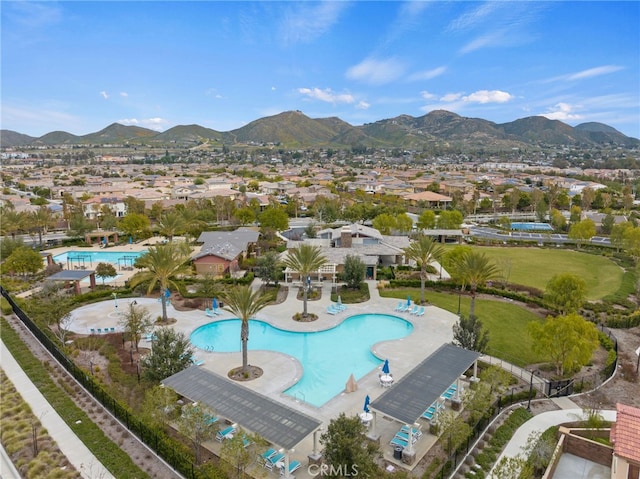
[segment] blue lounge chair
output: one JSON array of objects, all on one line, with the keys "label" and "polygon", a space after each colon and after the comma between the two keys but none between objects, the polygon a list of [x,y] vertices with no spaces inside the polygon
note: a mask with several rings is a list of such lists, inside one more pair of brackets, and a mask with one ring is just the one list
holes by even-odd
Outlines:
[{"label": "blue lounge chair", "polygon": [[205,311],[205,315],[208,317],[214,317],[215,315],[211,310],[210,308],[206,308]]},{"label": "blue lounge chair", "polygon": [[347,309],[347,306],[341,303],[336,303],[331,306],[335,307],[333,308],[339,311],[343,311]]},{"label": "blue lounge chair", "polygon": [[[291,474],[301,467],[302,464],[299,461],[295,460],[289,463],[289,474]],[[283,466],[280,471],[280,476],[284,476],[285,473],[284,466]]]},{"label": "blue lounge chair", "polygon": [[204,360],[199,359],[195,358],[191,358],[192,363],[196,366],[200,366],[200,365],[204,364]]},{"label": "blue lounge chair", "polygon": [[405,304],[405,305],[401,307],[398,311],[401,312],[405,312],[409,310],[411,306]]},{"label": "blue lounge chair", "polygon": [[[408,444],[409,438],[409,434],[401,431],[398,431],[395,436],[395,437],[407,442]],[[418,438],[417,436],[413,435],[412,436],[412,443],[413,443],[417,442]]]},{"label": "blue lounge chair", "polygon": [[97,328],[97,330],[96,330],[98,334],[101,334],[102,333],[102,329],[101,328]]},{"label": "blue lounge chair", "polygon": [[108,330],[111,332],[115,332],[115,327],[112,327]]},{"label": "blue lounge chair", "polygon": [[402,301],[398,303],[398,304],[394,310],[395,311],[399,312],[407,305]]},{"label": "blue lounge chair", "polygon": [[96,330],[95,332],[95,328],[91,328],[90,330],[90,334],[95,334]]},{"label": "blue lounge chair", "polygon": [[216,437],[216,441],[218,442],[222,442],[226,439],[232,438],[235,433],[237,429],[236,425],[232,425],[217,432]]},{"label": "blue lounge chair", "polygon": [[334,308],[333,305],[330,305],[326,310],[327,313],[333,315],[337,314],[339,311]]},{"label": "blue lounge chair", "polygon": [[284,457],[284,453],[277,453],[277,454],[269,458],[265,461],[265,463],[264,467],[269,470],[272,471],[275,465],[281,461]]},{"label": "blue lounge chair", "polygon": [[413,315],[416,315],[418,313],[419,309],[420,308],[416,305],[414,305],[413,309],[412,309],[408,312]]},{"label": "blue lounge chair", "polygon": [[[414,437],[418,437],[418,438],[422,436],[422,431],[416,428],[411,428],[411,432]],[[405,425],[401,427],[401,432],[409,434],[408,433],[409,431],[409,427]]]},{"label": "blue lounge chair", "polygon": [[267,460],[268,460],[277,454],[277,450],[273,448],[268,448],[264,453],[260,454],[258,454],[258,463],[262,466],[264,466]]},{"label": "blue lounge chair", "polygon": [[423,316],[425,313],[425,309],[424,307],[420,307],[419,311],[416,314],[415,312],[416,316]]},{"label": "blue lounge chair", "polygon": [[396,436],[390,441],[390,445],[394,446],[398,446],[404,448],[408,447],[408,441],[406,441]]}]

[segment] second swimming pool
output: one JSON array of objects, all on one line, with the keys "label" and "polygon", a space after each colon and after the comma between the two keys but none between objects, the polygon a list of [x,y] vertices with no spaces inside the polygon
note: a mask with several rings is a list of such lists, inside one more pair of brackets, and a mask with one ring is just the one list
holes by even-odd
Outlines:
[{"label": "second swimming pool", "polygon": [[[295,385],[284,392],[289,395],[318,407],[344,390],[346,383],[351,373],[358,380],[380,365],[385,358],[378,358],[371,351],[371,347],[377,342],[402,338],[411,333],[413,326],[410,322],[396,316],[381,314],[363,314],[350,317],[332,329],[316,332],[294,332],[278,329],[262,321],[250,320],[248,350],[268,350],[277,351],[295,357],[301,364],[304,370],[303,375]],[[241,352],[240,331],[241,320],[233,319],[206,324],[193,331],[190,338],[192,344],[201,349],[219,352]]]}]

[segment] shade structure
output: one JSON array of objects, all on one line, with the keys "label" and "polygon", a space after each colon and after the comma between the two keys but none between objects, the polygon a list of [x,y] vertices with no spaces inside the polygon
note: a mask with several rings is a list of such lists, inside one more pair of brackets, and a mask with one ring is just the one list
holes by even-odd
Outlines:
[{"label": "shade structure", "polygon": [[370,402],[370,398],[369,395],[366,395],[364,403],[363,411],[366,413],[370,412],[369,407]]},{"label": "shade structure", "polygon": [[391,373],[390,372],[389,367],[389,363],[388,359],[386,359],[383,365],[382,369],[382,373],[387,374]]},{"label": "shade structure", "polygon": [[357,389],[357,382],[353,374],[351,374],[346,384],[345,388],[345,392],[348,393],[355,392]]},{"label": "shade structure", "polygon": [[212,303],[212,307],[214,310],[218,308],[218,303],[217,298],[213,298]]}]

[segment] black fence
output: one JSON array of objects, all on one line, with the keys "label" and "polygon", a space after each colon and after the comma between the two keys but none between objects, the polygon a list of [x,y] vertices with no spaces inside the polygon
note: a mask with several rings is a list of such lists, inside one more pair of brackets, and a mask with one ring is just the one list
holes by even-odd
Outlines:
[{"label": "black fence", "polygon": [[93,377],[80,368],[61,351],[56,343],[41,330],[15,302],[4,288],[0,285],[0,293],[11,306],[14,313],[58,362],[63,367],[100,403],[133,434],[137,437],[176,471],[188,479],[202,479],[202,475],[193,463],[180,447],[176,447],[176,443],[165,435],[150,427],[138,418],[127,408],[114,399]]}]

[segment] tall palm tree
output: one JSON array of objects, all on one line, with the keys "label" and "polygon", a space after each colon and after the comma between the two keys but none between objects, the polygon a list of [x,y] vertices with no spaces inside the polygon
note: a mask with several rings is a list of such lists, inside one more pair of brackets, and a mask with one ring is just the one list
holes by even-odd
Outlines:
[{"label": "tall palm tree", "polygon": [[159,220],[158,227],[159,225],[159,233],[168,238],[169,242],[172,242],[174,236],[184,231],[186,224],[184,216],[176,211],[169,211],[162,214]]},{"label": "tall palm tree", "polygon": [[425,284],[427,277],[427,267],[435,258],[439,258],[442,254],[443,250],[433,239],[432,237],[420,234],[409,246],[403,249],[406,257],[411,260],[415,261],[420,269],[421,289],[421,298],[420,298],[422,305],[425,301]]},{"label": "tall palm tree", "polygon": [[33,212],[29,215],[28,220],[31,224],[33,228],[37,230],[39,237],[39,244],[42,245],[42,240],[43,234],[46,234],[49,227],[50,227],[55,223],[55,219],[50,209],[46,205],[42,205],[39,209]]},{"label": "tall palm tree", "polygon": [[[302,282],[304,283],[305,278],[309,277],[311,273],[316,272],[327,263],[327,259],[322,253],[320,247],[306,244],[303,244],[298,247],[288,250],[288,256],[283,262],[284,266],[298,273]],[[305,286],[303,289],[303,316],[307,317],[307,304],[308,290]]]},{"label": "tall palm tree", "polygon": [[135,266],[147,269],[140,272],[133,277],[130,281],[132,287],[145,282],[149,282],[148,293],[151,293],[157,284],[159,284],[161,293],[162,303],[162,315],[163,321],[167,321],[166,302],[165,291],[170,286],[175,287],[174,279],[178,276],[189,273],[191,268],[188,262],[190,254],[190,248],[185,244],[173,242],[162,245],[162,244],[150,247],[147,253],[138,258]]},{"label": "tall palm tree", "polygon": [[462,284],[461,286],[463,290],[468,284],[471,293],[470,314],[470,318],[475,316],[475,300],[477,287],[486,284],[486,282],[497,276],[498,272],[497,266],[483,253],[473,250],[463,254],[456,266],[456,270]]},{"label": "tall palm tree", "polygon": [[249,319],[251,319],[269,303],[270,299],[258,290],[253,290],[249,284],[245,286],[235,287],[222,294],[222,296],[225,301],[225,306],[228,309],[241,320],[242,365],[242,373],[247,372],[248,368],[248,355],[247,348],[249,336]]},{"label": "tall palm tree", "polygon": [[3,235],[10,235],[14,240],[17,233],[24,230],[28,222],[26,219],[26,214],[22,212],[16,212],[14,209],[5,207],[1,209],[2,222],[0,220],[0,230]]}]

